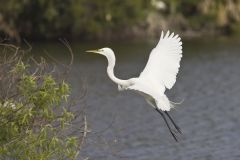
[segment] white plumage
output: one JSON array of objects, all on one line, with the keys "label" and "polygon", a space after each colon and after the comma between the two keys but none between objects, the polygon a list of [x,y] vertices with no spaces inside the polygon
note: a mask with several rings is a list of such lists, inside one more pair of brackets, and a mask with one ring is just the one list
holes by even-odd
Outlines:
[{"label": "white plumage", "polygon": [[140,75],[135,84],[128,87],[130,89],[137,90],[151,96],[155,101],[158,108],[164,111],[169,111],[171,107],[171,104],[168,99],[164,93],[166,88],[171,89],[176,81],[176,76],[178,72],[180,66],[180,62],[182,55],[182,43],[180,37],[177,35],[174,36],[174,32],[169,36],[169,30],[165,36],[162,31],[161,37],[156,47],[151,51],[148,62],[147,62],[146,66]]},{"label": "white plumage", "polygon": [[[107,73],[111,80],[118,84],[118,89],[121,90],[128,90],[126,89],[134,90],[138,92],[145,97],[146,101],[152,106],[161,114],[160,110],[165,111],[170,111],[172,105],[164,93],[166,88],[171,90],[176,81],[176,76],[179,70],[181,57],[182,57],[182,45],[181,38],[177,34],[171,33],[171,35],[169,31],[164,35],[163,31],[159,41],[157,45],[151,52],[147,63],[144,69],[141,73],[139,77],[126,80],[122,80],[118,78],[114,75],[115,57],[114,52],[109,48],[104,48],[97,50],[91,50],[86,52],[97,53],[106,56],[108,62]],[[171,117],[169,117],[178,131],[179,129],[172,120]],[[170,130],[176,141],[176,139],[170,128],[168,129]],[[162,114],[166,123],[167,123],[165,118]]]},{"label": "white plumage", "polygon": [[182,43],[180,37],[176,34],[175,37],[173,32],[170,36],[169,34],[169,30],[165,36],[164,35],[162,31],[161,37],[156,47],[151,51],[148,62],[147,62],[146,66],[140,75],[140,78],[148,78],[152,80],[156,80],[159,86],[160,86],[164,85],[166,88],[171,89],[175,83],[176,81],[176,76],[178,72],[180,66],[180,62],[182,55]]}]

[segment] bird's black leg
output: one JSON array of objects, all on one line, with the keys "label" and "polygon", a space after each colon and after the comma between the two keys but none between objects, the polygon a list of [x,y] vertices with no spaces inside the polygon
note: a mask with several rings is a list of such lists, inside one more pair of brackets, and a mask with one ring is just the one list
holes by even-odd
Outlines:
[{"label": "bird's black leg", "polygon": [[159,110],[160,109],[155,108],[158,113],[163,117],[164,121],[166,124],[171,134],[175,140],[176,141],[178,142],[176,135],[172,132],[172,130],[169,125],[167,120],[166,119],[165,115]]},{"label": "bird's black leg", "polygon": [[176,124],[170,115],[167,111],[164,111],[164,112],[168,117],[176,129],[181,135],[182,133],[182,132],[179,126],[177,125]]}]

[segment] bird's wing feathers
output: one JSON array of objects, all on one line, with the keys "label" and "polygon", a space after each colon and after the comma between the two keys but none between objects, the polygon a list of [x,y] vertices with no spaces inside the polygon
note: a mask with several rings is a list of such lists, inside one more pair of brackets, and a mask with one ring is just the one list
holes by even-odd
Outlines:
[{"label": "bird's wing feathers", "polygon": [[181,40],[179,36],[173,33],[170,35],[168,31],[165,36],[162,31],[160,40],[155,48],[150,53],[149,59],[144,69],[138,78],[133,78],[134,84],[125,88],[135,90],[141,93],[146,94],[145,97],[150,96],[155,99],[156,105],[160,110],[169,111],[171,107],[171,103],[170,102],[164,93],[166,88],[171,89],[175,83],[177,74],[180,66],[180,62],[182,55],[182,44]]},{"label": "bird's wing feathers", "polygon": [[139,78],[142,79],[140,78],[151,80],[158,83],[158,86],[163,86],[163,84],[166,88],[171,89],[175,83],[176,81],[176,76],[178,72],[180,66],[180,62],[182,55],[182,44],[181,39],[178,35],[174,35],[174,33],[170,34],[169,31],[164,35],[162,31],[160,39],[156,47],[151,51],[148,62],[147,63]]}]

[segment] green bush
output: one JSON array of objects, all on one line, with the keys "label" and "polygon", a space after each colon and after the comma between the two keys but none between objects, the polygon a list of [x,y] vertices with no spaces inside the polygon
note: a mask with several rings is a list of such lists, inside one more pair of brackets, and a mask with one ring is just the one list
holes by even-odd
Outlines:
[{"label": "green bush", "polygon": [[[79,132],[79,135],[73,135],[68,131],[73,127],[73,123],[76,118],[80,118],[76,113],[71,111],[69,107],[70,106],[68,98],[71,92],[69,84],[65,82],[65,79],[56,78],[56,73],[50,69],[43,58],[39,63],[32,59],[26,58],[21,53],[20,49],[10,46],[2,50],[0,61],[0,90],[1,88],[0,101],[0,159],[34,160],[67,159],[76,159],[79,154],[80,148],[85,132]],[[10,51],[12,54],[8,55]],[[80,126],[78,129],[81,130]]]}]

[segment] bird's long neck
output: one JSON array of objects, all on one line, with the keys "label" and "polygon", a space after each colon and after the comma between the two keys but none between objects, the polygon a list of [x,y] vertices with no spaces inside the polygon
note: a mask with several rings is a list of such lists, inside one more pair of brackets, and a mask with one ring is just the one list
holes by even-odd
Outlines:
[{"label": "bird's long neck", "polygon": [[107,72],[107,73],[111,80],[117,84],[125,86],[126,84],[127,86],[129,82],[127,81],[129,80],[123,80],[116,77],[114,73],[114,69],[116,60],[114,54],[111,56],[106,56],[108,61]]}]

